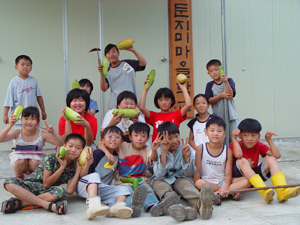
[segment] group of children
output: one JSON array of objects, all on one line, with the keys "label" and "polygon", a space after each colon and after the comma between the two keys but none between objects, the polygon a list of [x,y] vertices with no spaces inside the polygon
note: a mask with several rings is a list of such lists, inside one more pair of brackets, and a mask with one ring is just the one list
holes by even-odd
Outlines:
[{"label": "group of children", "polygon": [[[159,88],[154,97],[154,104],[161,112],[150,111],[145,107],[148,89],[144,89],[138,106],[135,81],[135,71],[143,71],[147,63],[141,54],[133,47],[127,49],[135,54],[138,60],[119,60],[119,51],[115,45],[109,44],[105,50],[105,55],[110,63],[107,78],[101,77],[101,91],[111,88],[110,106],[101,126],[101,141],[94,143],[98,129],[97,120],[94,116],[99,110],[96,102],[89,98],[94,87],[88,79],[82,79],[79,83],[81,87],[70,91],[67,96],[66,105],[81,115],[73,122],[65,116],[66,107],[62,107],[62,116],[59,121],[59,129],[58,133],[45,121],[46,127],[39,127],[39,113],[36,102],[40,105],[43,119],[46,119],[45,107],[35,79],[28,75],[32,67],[32,60],[27,56],[19,56],[16,60],[16,68],[19,72],[18,80],[10,83],[5,103],[3,120],[7,125],[0,133],[0,142],[14,140],[15,149],[10,155],[16,178],[5,179],[4,188],[15,196],[1,203],[1,213],[13,213],[29,205],[42,207],[51,212],[64,215],[67,211],[66,195],[75,193],[86,200],[87,209],[86,216],[90,221],[98,216],[119,217],[117,218],[139,217],[143,209],[154,217],[168,214],[177,221],[192,220],[196,219],[199,212],[201,219],[211,219],[214,205],[221,205],[221,199],[229,196],[230,191],[240,190],[251,186],[258,187],[266,187],[264,181],[271,177],[273,185],[286,185],[284,173],[280,170],[277,160],[281,156],[272,138],[275,133],[268,131],[265,136],[268,146],[260,142],[261,124],[255,119],[245,119],[239,124],[234,104],[235,88],[233,80],[219,73],[220,60],[211,60],[207,65],[207,70],[213,81],[208,83],[204,94],[195,95],[192,103],[185,84],[178,84],[184,96],[185,106],[174,112],[169,111],[176,102],[173,92],[168,88]],[[187,119],[187,113],[193,105],[198,114],[188,124],[190,131],[189,137],[184,140],[180,137],[179,124]],[[276,189],[278,201],[281,203],[299,195],[300,187]],[[45,141],[68,149],[64,157],[59,156],[59,152],[45,155],[42,150]],[[226,125],[224,121],[224,101],[228,98],[229,126],[232,143],[228,146],[223,145],[226,135]],[[139,109],[140,113],[133,119],[121,118],[122,114],[112,113],[114,109],[127,109]],[[21,116],[21,125],[13,112],[8,120],[8,108],[15,110],[16,102],[25,106]],[[86,163],[83,167],[79,165],[78,157],[85,146],[92,146],[95,151],[87,153]],[[275,193],[271,188],[258,191],[267,203],[271,202]],[[22,150],[34,145],[39,146],[29,153]],[[32,79],[35,84],[28,90],[25,83]],[[190,206],[180,205],[180,197],[186,200]],[[150,124],[153,128],[152,144],[149,143],[150,133]],[[241,193],[233,194],[232,199],[236,200],[241,197]],[[259,154],[263,157],[268,156],[263,162],[259,164]],[[66,190],[58,185],[67,183]],[[207,111],[211,104],[213,115]],[[150,80],[147,76],[144,85]],[[30,175],[24,179],[24,174]],[[98,70],[103,70],[99,65]]]}]

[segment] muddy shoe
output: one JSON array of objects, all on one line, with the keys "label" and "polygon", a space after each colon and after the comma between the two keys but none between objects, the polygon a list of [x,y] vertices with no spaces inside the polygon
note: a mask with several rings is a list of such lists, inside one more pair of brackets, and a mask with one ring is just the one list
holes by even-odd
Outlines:
[{"label": "muddy shoe", "polygon": [[150,210],[150,214],[155,217],[162,215],[168,212],[168,208],[173,205],[179,204],[180,203],[180,199],[178,195],[172,195],[164,199],[160,202],[154,205]]},{"label": "muddy shoe", "polygon": [[207,220],[211,218],[212,217],[213,207],[212,208],[213,202],[212,200],[214,196],[215,195],[213,190],[212,190],[210,186],[206,185],[205,185],[201,188],[200,195],[200,199],[201,205],[199,211],[200,216],[203,220]]},{"label": "muddy shoe", "polygon": [[143,204],[146,198],[147,194],[147,188],[144,186],[139,186],[134,192],[132,196],[132,205],[131,205],[133,212],[131,216],[134,217],[139,217],[141,215]]},{"label": "muddy shoe", "polygon": [[174,205],[169,208],[168,211],[170,216],[174,219],[178,221],[180,221],[195,220],[197,217],[197,212],[194,208],[190,207],[184,207],[183,205],[179,204],[178,205]]},{"label": "muddy shoe", "polygon": [[221,198],[219,194],[214,194],[213,199],[212,198],[213,205],[217,205],[217,206],[221,205],[222,201],[221,202]]}]

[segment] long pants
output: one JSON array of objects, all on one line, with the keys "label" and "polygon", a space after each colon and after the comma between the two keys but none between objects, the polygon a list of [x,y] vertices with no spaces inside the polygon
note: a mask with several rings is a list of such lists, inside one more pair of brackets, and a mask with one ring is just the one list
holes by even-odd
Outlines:
[{"label": "long pants", "polygon": [[198,210],[198,202],[200,194],[198,190],[190,180],[186,178],[177,178],[175,182],[171,185],[166,182],[167,181],[161,180],[154,180],[152,184],[152,187],[155,192],[159,198],[161,200],[172,195],[177,194],[181,196],[188,201],[188,202],[191,206],[197,210]]}]

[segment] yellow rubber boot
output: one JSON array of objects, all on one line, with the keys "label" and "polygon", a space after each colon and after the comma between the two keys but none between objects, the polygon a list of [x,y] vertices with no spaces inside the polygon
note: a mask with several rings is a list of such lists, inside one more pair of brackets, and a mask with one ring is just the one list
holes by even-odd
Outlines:
[{"label": "yellow rubber boot", "polygon": [[[275,189],[277,193],[277,198],[279,203],[281,203],[285,202],[290,198],[292,198],[298,196],[300,193],[300,187],[298,186],[299,187],[289,188],[279,188]],[[271,177],[271,180],[274,186],[282,185],[286,185],[286,181],[285,176],[283,172],[279,172]]]},{"label": "yellow rubber boot", "polygon": [[[258,190],[258,191],[261,195],[263,198],[265,202],[269,203],[273,201],[273,197],[275,193],[274,192],[272,189],[269,189],[265,190]],[[254,187],[266,187],[266,185],[259,175],[257,174],[256,174],[250,178],[249,181]]]}]

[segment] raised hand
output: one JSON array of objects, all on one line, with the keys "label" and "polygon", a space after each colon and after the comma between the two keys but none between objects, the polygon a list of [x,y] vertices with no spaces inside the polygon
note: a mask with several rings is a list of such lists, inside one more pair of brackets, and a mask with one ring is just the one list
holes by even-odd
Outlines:
[{"label": "raised hand", "polygon": [[42,129],[46,130],[47,132],[52,134],[54,131],[54,127],[53,129],[52,125],[48,125],[46,121],[45,122],[45,127],[39,127]]}]

